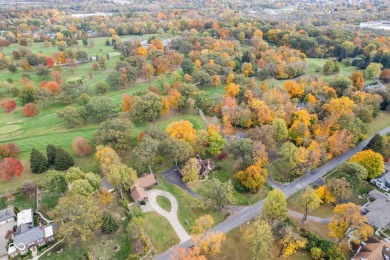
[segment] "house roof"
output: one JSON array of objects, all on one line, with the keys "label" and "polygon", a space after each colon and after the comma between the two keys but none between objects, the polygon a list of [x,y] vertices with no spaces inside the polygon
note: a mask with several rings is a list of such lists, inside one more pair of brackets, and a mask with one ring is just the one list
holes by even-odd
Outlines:
[{"label": "house roof", "polygon": [[36,241],[44,238],[45,236],[44,232],[43,227],[34,227],[23,233],[15,236],[14,239],[14,243],[17,245],[22,244],[20,243],[27,245],[32,243]]},{"label": "house roof", "polygon": [[17,227],[15,233],[15,235],[19,235],[28,231],[32,225],[26,224],[22,223],[24,224],[22,224],[18,226]]},{"label": "house roof", "polygon": [[27,209],[22,211],[17,214],[17,224],[18,226],[22,224],[34,223],[33,222],[33,216],[32,209]]},{"label": "house roof", "polygon": [[356,255],[352,257],[352,260],[382,260],[384,259],[383,254],[386,254],[386,249],[390,247],[390,244],[374,239],[373,238],[372,242],[368,242],[363,246],[361,246],[360,250]]},{"label": "house roof", "polygon": [[387,199],[387,196],[382,193],[376,189],[373,190],[368,193],[368,195],[376,199]]},{"label": "house roof", "polygon": [[153,173],[144,173],[138,178],[138,182],[139,186],[143,188],[147,188],[152,186],[158,183]]},{"label": "house roof", "polygon": [[102,182],[104,187],[106,187],[108,191],[111,191],[115,189],[115,187],[109,183],[105,177],[103,179],[102,177]]},{"label": "house roof", "polygon": [[142,187],[136,186],[134,186],[131,190],[131,196],[135,202],[137,202],[146,198],[147,198],[147,195],[145,191]]},{"label": "house roof", "polygon": [[371,223],[378,228],[383,228],[389,225],[390,225],[390,201],[388,197],[376,190],[374,190],[369,193],[370,197],[371,196],[377,199],[374,201],[367,206],[366,209],[368,212],[366,215],[370,223]]},{"label": "house roof", "polygon": [[6,220],[15,216],[14,209],[14,207],[7,207],[7,208],[0,210],[0,222]]}]

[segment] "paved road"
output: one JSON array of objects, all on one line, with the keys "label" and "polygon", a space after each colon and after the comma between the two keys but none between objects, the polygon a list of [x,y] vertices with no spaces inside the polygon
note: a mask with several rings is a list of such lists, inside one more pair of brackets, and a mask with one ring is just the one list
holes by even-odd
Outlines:
[{"label": "paved road", "polygon": [[[159,214],[168,220],[182,243],[189,240],[191,238],[178,219],[177,212],[178,214],[178,204],[176,198],[170,193],[165,191],[159,190],[150,190],[148,191],[147,192],[148,198],[148,202],[152,208],[154,210]],[[162,196],[170,200],[171,205],[171,209],[170,212],[167,211],[160,207],[157,202],[156,199],[158,196]]]},{"label": "paved road", "polygon": [[[310,185],[310,184],[324,176],[327,173],[347,161],[355,154],[363,149],[367,145],[371,138],[369,137],[348,152],[337,157],[329,161],[315,170],[307,174],[303,177],[281,188],[281,189],[285,194],[288,197],[300,190]],[[216,231],[226,233],[239,226],[249,221],[253,218],[257,216],[262,208],[265,201],[264,199],[255,204],[244,209],[238,214],[232,216],[227,219],[219,224],[210,229],[210,231]],[[182,243],[178,245],[173,247],[164,253],[156,257],[155,259],[160,260],[169,260],[174,251],[178,247],[187,247],[191,245],[191,240]],[[390,132],[390,126],[378,132],[382,135],[386,134]]]}]

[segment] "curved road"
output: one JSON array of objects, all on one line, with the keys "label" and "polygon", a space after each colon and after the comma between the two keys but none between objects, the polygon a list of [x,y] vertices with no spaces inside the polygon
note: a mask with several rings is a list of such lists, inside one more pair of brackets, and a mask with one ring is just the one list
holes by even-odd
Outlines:
[{"label": "curved road", "polygon": [[[280,188],[284,193],[288,197],[300,190],[308,186],[312,183],[318,179],[322,178],[325,174],[347,161],[355,154],[363,149],[368,143],[372,137],[368,138],[346,153],[334,158],[318,168],[312,171],[296,181],[284,186]],[[219,232],[226,233],[243,224],[247,222],[258,215],[263,206],[265,199],[245,208],[239,213],[229,218],[210,229],[210,231],[215,231]],[[160,260],[169,260],[174,251],[178,247],[187,247],[191,246],[191,240],[186,241],[173,247],[164,253],[156,257],[155,259]],[[382,135],[386,134],[390,132],[390,126],[378,132]]]}]

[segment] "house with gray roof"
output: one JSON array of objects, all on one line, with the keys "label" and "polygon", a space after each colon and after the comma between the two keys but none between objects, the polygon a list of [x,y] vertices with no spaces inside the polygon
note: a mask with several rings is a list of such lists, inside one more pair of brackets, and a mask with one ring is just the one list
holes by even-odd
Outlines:
[{"label": "house with gray roof", "polygon": [[389,197],[375,189],[368,193],[371,202],[363,206],[364,214],[365,212],[367,217],[370,224],[376,228],[385,228],[390,226],[390,197]]},{"label": "house with gray roof", "polygon": [[18,215],[18,224],[16,230],[13,235],[12,242],[8,247],[8,256],[12,258],[16,257],[20,254],[25,255],[31,250],[33,256],[37,255],[39,246],[44,246],[48,242],[52,242],[55,238],[55,234],[58,229],[59,225],[56,223],[44,226],[45,225],[34,226],[33,214],[31,209],[21,211]]}]

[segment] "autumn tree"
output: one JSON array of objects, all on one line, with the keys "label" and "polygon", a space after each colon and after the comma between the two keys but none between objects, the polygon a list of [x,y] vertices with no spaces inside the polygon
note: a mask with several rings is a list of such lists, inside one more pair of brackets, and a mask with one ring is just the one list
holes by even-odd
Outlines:
[{"label": "autumn tree", "polygon": [[33,173],[40,173],[44,172],[48,169],[49,165],[46,156],[43,154],[38,150],[34,148],[33,148],[30,154],[30,168]]},{"label": "autumn tree", "polygon": [[177,139],[183,141],[190,143],[190,144],[194,142],[196,138],[196,132],[192,125],[189,121],[184,120],[180,120],[172,123],[166,128],[166,132],[172,137]]},{"label": "autumn tree", "polygon": [[142,170],[146,169],[147,166],[149,170],[149,172],[152,172],[152,165],[153,167],[156,160],[156,159],[160,143],[159,142],[159,141],[154,139],[149,136],[144,136],[142,139],[133,150],[134,157],[135,163],[138,168],[138,169]]},{"label": "autumn tree", "polygon": [[327,185],[322,185],[315,190],[317,194],[321,201],[321,203],[332,203],[336,201],[336,199],[335,197],[328,188]]},{"label": "autumn tree", "polygon": [[72,147],[77,155],[82,157],[83,156],[89,155],[91,151],[91,148],[89,144],[89,140],[83,137],[76,137],[72,142]]},{"label": "autumn tree", "polygon": [[362,90],[364,86],[364,77],[362,72],[360,71],[356,71],[351,75],[349,79],[352,81],[352,85],[358,90]]},{"label": "autumn tree", "polygon": [[5,110],[6,113],[9,113],[13,111],[16,107],[16,102],[14,100],[10,99],[6,99],[4,100],[0,103],[1,107]]},{"label": "autumn tree", "polygon": [[234,188],[230,180],[228,182],[222,183],[219,179],[215,178],[212,178],[209,183],[209,185],[206,192],[207,196],[206,202],[220,209],[221,209],[226,205],[234,203],[236,199],[233,194]]},{"label": "autumn tree", "polygon": [[295,81],[291,80],[290,81],[286,81],[284,84],[284,89],[289,93],[291,98],[302,98],[304,94],[304,88],[303,84],[299,84]]},{"label": "autumn tree", "polygon": [[287,203],[286,198],[284,194],[281,190],[277,189],[276,189],[269,192],[266,199],[261,213],[264,218],[267,219],[271,226],[275,225],[278,222],[280,222],[284,220],[287,216]]},{"label": "autumn tree", "polygon": [[225,144],[225,138],[220,134],[216,131],[211,131],[210,135],[209,133],[209,138],[208,142],[209,144],[207,148],[208,152],[215,155],[220,153]]},{"label": "autumn tree", "polygon": [[302,194],[300,196],[298,200],[299,205],[301,206],[304,212],[303,217],[301,222],[304,223],[305,220],[307,219],[308,211],[314,210],[320,206],[321,200],[317,194],[313,189],[309,187],[310,188],[306,188]]},{"label": "autumn tree", "polygon": [[127,190],[129,189],[134,185],[137,178],[136,171],[124,164],[114,164],[109,167],[109,168],[105,176],[106,177],[108,182],[112,184],[119,192],[121,198],[123,198],[123,190]]},{"label": "autumn tree", "polygon": [[105,175],[109,171],[109,167],[113,165],[120,164],[121,160],[119,156],[113,148],[108,146],[97,146],[96,149],[95,158],[99,163],[100,168]]},{"label": "autumn tree", "polygon": [[38,110],[37,106],[33,103],[29,103],[25,104],[22,108],[22,109],[24,116],[28,117],[32,117],[38,114]]},{"label": "autumn tree", "polygon": [[336,197],[338,202],[339,202],[343,199],[345,199],[349,197],[352,193],[351,186],[349,182],[343,177],[339,178],[335,178],[331,179],[327,182],[327,186],[328,190],[332,193],[332,195]]},{"label": "autumn tree", "polygon": [[189,159],[181,171],[181,174],[183,178],[183,181],[186,182],[193,181],[199,179],[199,174],[201,167],[197,159],[196,158],[192,158],[190,159]]},{"label": "autumn tree", "polygon": [[0,145],[0,157],[2,158],[11,157],[15,157],[20,151],[19,147],[12,143],[5,143],[7,144]]},{"label": "autumn tree", "polygon": [[300,236],[299,232],[295,227],[291,226],[284,226],[279,232],[281,237],[278,242],[281,247],[279,253],[279,257],[282,256],[286,257],[293,254],[297,251],[305,247],[307,243],[306,239]]},{"label": "autumn tree", "polygon": [[10,157],[7,157],[0,160],[0,174],[2,181],[7,181],[11,179],[12,177],[17,176],[21,176],[24,169],[23,165],[21,163],[18,159]]},{"label": "autumn tree", "polygon": [[271,228],[267,222],[257,217],[253,222],[245,227],[242,231],[242,236],[244,240],[249,246],[253,259],[259,260],[262,259],[268,259],[271,255],[271,251],[274,239]]},{"label": "autumn tree", "polygon": [[257,191],[263,187],[266,181],[267,175],[267,170],[259,165],[250,165],[245,171],[240,171],[236,174],[236,178],[240,181],[242,185],[248,189],[253,193],[257,192]]},{"label": "autumn tree", "polygon": [[47,172],[47,176],[48,180],[45,187],[47,187],[51,192],[60,193],[66,192],[68,188],[68,184],[66,180],[66,173],[61,172],[53,170],[51,170]]},{"label": "autumn tree", "polygon": [[337,205],[333,211],[333,215],[329,224],[328,223],[329,234],[330,236],[338,239],[337,244],[339,245],[346,236],[351,235],[353,236],[355,241],[359,241],[359,239],[365,240],[373,234],[373,228],[367,223],[368,221],[367,217],[361,214],[361,208],[353,203],[349,202],[349,203]]},{"label": "autumn tree", "polygon": [[108,97],[94,97],[92,98],[91,98],[87,105],[85,107],[87,110],[88,114],[92,116],[96,121],[101,122],[108,119],[110,115],[114,112],[114,107],[115,107],[114,103],[112,99]]},{"label": "autumn tree", "polygon": [[252,152],[252,140],[248,138],[239,138],[230,142],[228,149],[230,153],[232,153],[236,159],[239,158],[242,160],[242,163],[243,169],[252,163],[252,156],[251,158]]},{"label": "autumn tree", "polygon": [[193,149],[189,143],[175,138],[170,137],[166,139],[162,142],[163,152],[166,157],[167,158],[172,159],[175,163],[176,166],[178,166],[178,162],[183,162],[189,159],[193,154]]},{"label": "autumn tree", "polygon": [[71,244],[77,241],[85,242],[94,237],[94,232],[100,227],[102,222],[101,213],[92,196],[84,196],[77,194],[68,194],[60,198],[55,208],[49,212],[49,216],[56,221],[63,221],[65,225],[61,225],[58,231],[58,237],[64,238],[67,243]]},{"label": "autumn tree", "polygon": [[282,119],[280,118],[276,118],[272,121],[272,125],[274,128],[274,136],[276,141],[281,141],[285,140],[288,136],[288,130],[286,122]]},{"label": "autumn tree", "polygon": [[208,232],[203,234],[197,235],[192,236],[192,241],[195,247],[199,247],[202,254],[207,255],[216,255],[220,253],[221,249],[221,245],[224,240],[226,240],[225,234],[224,234],[220,232]]},{"label": "autumn tree", "polygon": [[95,141],[97,145],[103,145],[110,146],[116,150],[125,150],[129,148],[133,137],[133,133],[134,125],[130,120],[126,119],[113,118],[108,120],[101,123],[95,135]]},{"label": "autumn tree", "polygon": [[230,96],[233,97],[237,96],[240,90],[240,86],[234,83],[232,83],[228,84],[225,88],[225,92]]},{"label": "autumn tree", "polygon": [[195,226],[192,227],[191,232],[191,233],[196,234],[201,234],[210,229],[214,224],[215,223],[213,218],[211,215],[207,214],[202,216],[201,216],[195,220]]},{"label": "autumn tree", "polygon": [[382,70],[383,65],[380,63],[371,62],[367,67],[366,70],[368,77],[368,78],[372,79],[377,76],[381,73],[381,68]]},{"label": "autumn tree", "polygon": [[360,152],[359,152],[352,156],[349,162],[355,162],[361,165],[366,169],[368,174],[368,178],[371,179],[375,178],[381,174],[383,172],[384,168],[384,161],[382,155],[371,150],[365,150]]},{"label": "autumn tree", "polygon": [[163,106],[162,101],[162,97],[152,92],[151,92],[138,96],[134,96],[131,114],[132,118],[137,121],[142,122],[145,120],[147,120],[151,121],[160,117]]}]

